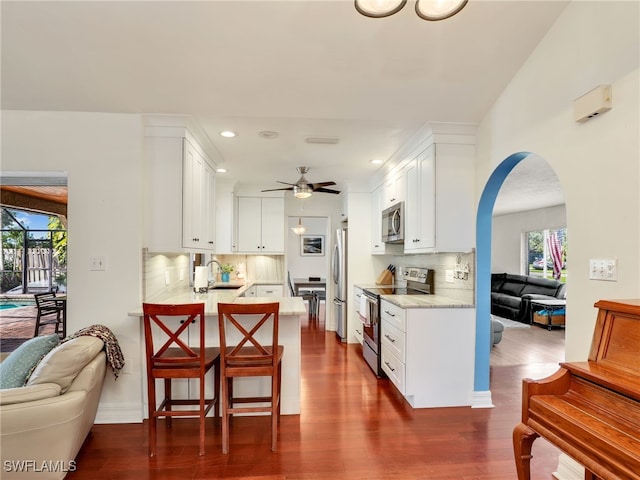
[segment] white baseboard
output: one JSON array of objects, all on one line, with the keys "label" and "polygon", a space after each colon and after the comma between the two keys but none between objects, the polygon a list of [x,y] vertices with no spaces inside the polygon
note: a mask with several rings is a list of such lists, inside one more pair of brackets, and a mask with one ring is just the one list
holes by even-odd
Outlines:
[{"label": "white baseboard", "polygon": [[95,424],[107,424],[130,423],[141,423],[143,422],[141,407],[139,403],[119,403],[109,403],[111,404],[100,403],[96,415]]},{"label": "white baseboard", "polygon": [[560,480],[584,480],[584,467],[577,463],[570,457],[565,454],[560,454],[558,466],[557,471],[553,473],[553,478]]},{"label": "white baseboard", "polygon": [[474,391],[472,395],[472,401],[471,408],[494,408],[492,401],[491,391]]}]

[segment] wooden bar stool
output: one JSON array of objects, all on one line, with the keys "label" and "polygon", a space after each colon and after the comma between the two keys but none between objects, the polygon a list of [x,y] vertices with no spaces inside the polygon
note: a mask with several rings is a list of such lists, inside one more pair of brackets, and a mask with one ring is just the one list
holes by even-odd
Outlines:
[{"label": "wooden bar stool", "polygon": [[[277,450],[277,426],[280,414],[281,368],[284,347],[278,344],[279,302],[259,304],[218,304],[222,387],[222,453],[227,454],[229,450],[229,417],[236,413],[244,413],[267,412],[271,414],[271,422],[272,452]],[[271,395],[255,397],[233,397],[233,379],[237,377],[265,377],[271,377]],[[233,346],[228,345],[239,336],[241,340]],[[257,403],[268,403],[268,406],[256,406]],[[253,404],[246,406],[241,406],[236,404]]]},{"label": "wooden bar stool", "polygon": [[[199,416],[199,455],[205,455],[205,417],[214,405],[214,417],[219,417],[220,349],[216,347],[205,347],[205,326],[204,303],[173,305],[151,304],[143,303],[145,345],[147,369],[149,424],[149,456],[156,455],[156,433],[158,417],[166,417],[167,428],[171,426],[172,417]],[[198,379],[199,387],[198,399],[172,399],[172,379]],[[213,366],[214,372],[214,398],[205,399],[205,375]],[[164,379],[164,396],[158,407],[156,398],[156,379]],[[199,408],[187,410],[172,410],[175,405],[193,405]]]}]

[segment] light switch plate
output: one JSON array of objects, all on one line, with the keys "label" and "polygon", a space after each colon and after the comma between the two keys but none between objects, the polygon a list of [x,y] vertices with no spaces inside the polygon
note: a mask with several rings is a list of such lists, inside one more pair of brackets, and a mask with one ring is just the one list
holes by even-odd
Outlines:
[{"label": "light switch plate", "polygon": [[445,281],[449,283],[453,283],[454,281],[454,270],[445,270]]},{"label": "light switch plate", "polygon": [[106,257],[102,256],[91,256],[89,260],[89,270],[92,271],[102,271],[106,270]]},{"label": "light switch plate", "polygon": [[593,280],[610,281],[617,281],[617,259],[590,259],[589,268],[589,279]]}]

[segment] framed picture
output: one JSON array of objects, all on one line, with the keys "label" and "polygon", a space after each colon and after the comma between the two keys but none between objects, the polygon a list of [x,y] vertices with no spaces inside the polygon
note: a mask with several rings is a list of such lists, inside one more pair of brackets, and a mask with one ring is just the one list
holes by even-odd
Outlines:
[{"label": "framed picture", "polygon": [[301,235],[301,256],[324,256],[324,236],[320,235]]}]

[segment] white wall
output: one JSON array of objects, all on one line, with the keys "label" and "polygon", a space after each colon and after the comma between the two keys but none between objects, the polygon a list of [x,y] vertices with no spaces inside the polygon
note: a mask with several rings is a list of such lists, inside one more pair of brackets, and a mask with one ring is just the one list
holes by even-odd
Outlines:
[{"label": "white wall", "polygon": [[302,223],[306,230],[304,235],[324,236],[324,254],[316,256],[301,256],[301,237],[293,232],[291,228],[297,226],[299,217],[289,217],[287,225],[287,245],[286,258],[288,269],[291,273],[291,278],[300,277],[318,276],[323,278],[327,278],[329,273],[329,261],[332,250],[328,250],[328,245],[331,241],[329,233],[329,219],[326,217],[302,217]]},{"label": "white wall", "polygon": [[[501,161],[514,152],[528,151],[539,155],[551,165],[564,188],[571,255],[571,280],[568,286],[567,299],[566,356],[568,361],[583,360],[587,357],[596,315],[593,304],[601,298],[636,298],[640,296],[640,97],[640,80],[638,68],[640,56],[639,2],[584,2],[578,1],[570,4],[485,117],[478,131],[477,192],[478,198],[490,174]],[[613,109],[580,125],[573,120],[573,100],[600,84],[613,84]],[[588,279],[589,258],[618,258],[618,282],[601,282]]]},{"label": "white wall", "polygon": [[[97,421],[116,422],[140,421],[142,417],[141,404],[142,393],[140,328],[138,319],[127,317],[127,312],[139,306],[141,300],[142,252],[141,246],[142,224],[142,157],[143,135],[141,117],[136,115],[57,112],[28,112],[2,111],[2,171],[68,171],[68,333],[93,324],[103,324],[110,328],[117,337],[126,359],[125,372],[115,381],[109,369],[102,396]],[[104,255],[108,261],[106,271],[89,271],[89,256]]]},{"label": "white wall", "polygon": [[[492,243],[492,272],[497,273],[504,272],[518,274],[523,274],[522,267],[522,234],[531,231],[566,227],[566,210],[565,205],[495,216],[493,218]],[[567,235],[569,249],[571,238],[570,231]]]}]

